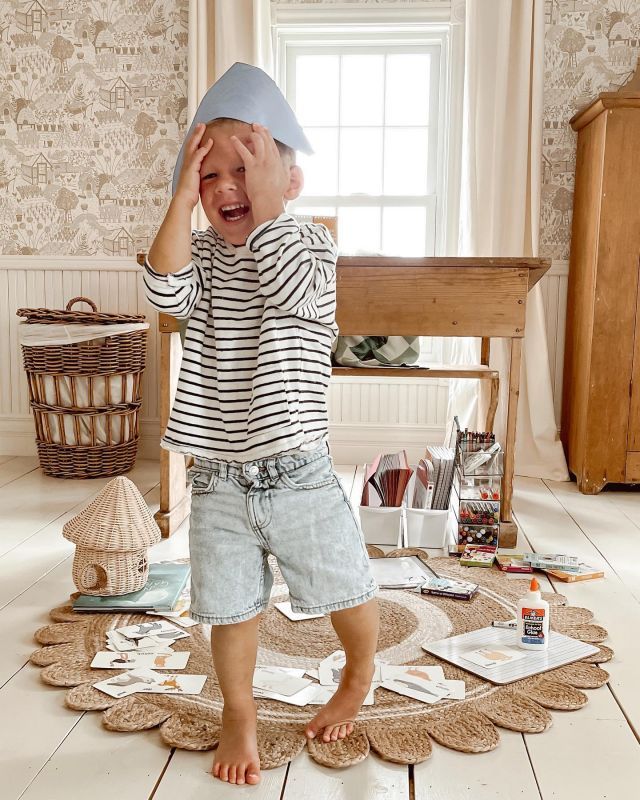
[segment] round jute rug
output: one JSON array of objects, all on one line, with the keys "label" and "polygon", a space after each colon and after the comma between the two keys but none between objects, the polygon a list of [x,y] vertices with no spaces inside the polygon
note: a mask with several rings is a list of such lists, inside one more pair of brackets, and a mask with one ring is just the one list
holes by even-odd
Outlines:
[{"label": "round jute rug", "polygon": [[[466,700],[445,700],[430,706],[378,687],[374,706],[363,707],[352,735],[338,742],[306,741],[302,727],[317,712],[318,706],[299,708],[271,700],[258,700],[258,741],[262,767],[271,769],[292,760],[305,746],[317,763],[339,768],[359,762],[372,750],[385,759],[399,763],[418,763],[430,757],[433,740],[452,749],[472,753],[487,751],[497,747],[500,727],[527,733],[542,733],[552,724],[551,710],[579,710],[588,700],[583,690],[601,687],[609,675],[597,665],[612,658],[612,650],[599,644],[608,636],[604,629],[592,623],[592,613],[586,609],[567,606],[565,597],[553,593],[543,595],[550,603],[552,629],[599,646],[599,652],[583,661],[505,686],[496,686],[426,653],[419,646],[424,642],[485,627],[493,620],[513,618],[517,599],[527,590],[528,582],[489,568],[462,568],[454,559],[440,558],[429,561],[440,576],[469,578],[482,587],[471,602],[424,596],[401,590],[380,590],[381,629],[378,654],[381,660],[392,664],[442,665],[446,678],[466,681]],[[35,638],[43,646],[32,654],[31,662],[44,668],[41,673],[44,683],[68,688],[65,701],[71,709],[102,711],[104,727],[118,731],[136,731],[159,727],[160,736],[168,746],[196,750],[214,749],[219,739],[222,699],[211,662],[208,629],[201,625],[190,628],[191,637],[177,641],[174,649],[191,651],[188,673],[210,675],[200,696],[133,695],[118,701],[91,687],[106,674],[89,667],[95,653],[104,648],[107,630],[144,621],[144,615],[112,614],[75,614],[69,604],[51,610],[52,623],[36,631]],[[312,668],[340,646],[328,618],[292,622],[271,606],[262,618],[258,664]],[[386,557],[413,554],[426,558],[424,551],[397,550]],[[375,558],[383,554],[371,548]]]}]

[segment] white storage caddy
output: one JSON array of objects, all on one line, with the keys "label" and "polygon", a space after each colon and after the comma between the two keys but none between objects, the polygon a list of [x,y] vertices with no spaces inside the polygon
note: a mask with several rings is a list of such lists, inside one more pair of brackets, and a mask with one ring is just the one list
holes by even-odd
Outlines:
[{"label": "white storage caddy", "polygon": [[[411,508],[404,505],[400,507],[371,507],[359,505],[360,522],[366,544],[385,545],[396,547],[423,547],[433,549],[445,548],[449,538],[449,520],[452,513],[448,510],[420,509]],[[409,502],[414,493],[415,471],[409,482],[405,498],[405,504]]]},{"label": "white storage caddy", "polygon": [[416,473],[414,472],[408,484],[405,499],[407,505],[403,508],[405,515],[405,547],[421,547],[433,549],[443,548],[448,544],[449,521],[451,514],[450,510],[446,510],[411,508],[409,504],[413,496]]},{"label": "white storage caddy", "polygon": [[359,505],[360,522],[365,542],[374,545],[391,545],[395,547],[404,547],[403,507],[371,507]]}]

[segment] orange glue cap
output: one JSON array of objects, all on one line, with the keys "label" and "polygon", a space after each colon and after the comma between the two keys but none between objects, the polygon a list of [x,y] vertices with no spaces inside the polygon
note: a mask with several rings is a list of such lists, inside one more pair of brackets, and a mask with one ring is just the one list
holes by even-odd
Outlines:
[{"label": "orange glue cap", "polygon": [[531,579],[530,587],[530,591],[539,591],[540,588],[538,583],[535,577]]}]

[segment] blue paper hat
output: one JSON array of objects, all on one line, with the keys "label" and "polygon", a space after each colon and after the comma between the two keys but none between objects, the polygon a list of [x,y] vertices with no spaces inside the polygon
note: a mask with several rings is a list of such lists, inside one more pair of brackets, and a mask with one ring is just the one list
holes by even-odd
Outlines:
[{"label": "blue paper hat", "polygon": [[250,124],[257,123],[268,128],[273,138],[285,145],[308,154],[313,152],[310,144],[287,101],[274,81],[262,69],[243,63],[237,62],[222,75],[208,90],[200,104],[178,155],[174,171],[172,191],[175,193],[178,178],[183,160],[185,144],[197,124],[221,118],[229,118]]}]

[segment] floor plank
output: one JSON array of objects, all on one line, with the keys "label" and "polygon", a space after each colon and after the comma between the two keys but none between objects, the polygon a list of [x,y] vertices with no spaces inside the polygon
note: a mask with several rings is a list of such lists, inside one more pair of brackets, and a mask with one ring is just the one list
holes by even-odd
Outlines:
[{"label": "floor plank", "polygon": [[[150,797],[160,775],[171,755],[171,751],[161,740],[157,729],[133,733],[120,733],[105,730],[102,726],[100,713],[90,712],[84,714],[77,724],[69,731],[52,756],[34,778],[19,800],[66,800],[80,796],[80,789],[76,795],[69,791],[71,787],[86,787],[82,792],[90,791],[91,800],[108,800]],[[61,704],[64,692],[58,689],[58,697]]]},{"label": "floor plank", "polygon": [[[92,486],[94,493],[88,497],[82,497],[81,501],[72,505],[68,511],[62,514],[32,535],[27,534],[21,542],[0,556],[0,609],[59,563],[74,554],[75,546],[63,537],[62,530],[65,523],[83,509],[110,479],[103,479]],[[157,464],[148,461],[139,463],[128,475],[145,497],[158,482]],[[13,517],[6,522],[17,526],[19,512],[14,512]],[[157,510],[157,500],[155,509],[151,500],[147,497],[147,501],[153,511]],[[20,487],[21,481],[16,481],[16,488]]]},{"label": "floor plank", "polygon": [[501,742],[496,749],[487,753],[469,755],[436,745],[430,759],[414,767],[415,800],[513,800],[540,800],[540,795],[528,753],[522,735],[511,731],[499,730]]},{"label": "floor plank", "polygon": [[287,765],[273,770],[263,770],[260,784],[256,786],[236,786],[223,783],[213,778],[210,772],[213,760],[213,752],[194,753],[182,750],[176,750],[152,800],[174,800],[177,796],[185,800],[199,800],[209,796],[218,800],[229,800],[237,798],[252,798],[252,800],[280,800],[287,771]]},{"label": "floor plank", "polygon": [[[640,603],[640,560],[629,557],[631,553],[637,553],[640,546],[640,495],[627,495],[636,503],[623,503],[626,511],[619,507],[620,498],[624,493],[603,492],[599,495],[587,496],[580,494],[575,483],[544,481],[550,490],[586,536]],[[638,506],[638,512],[631,515],[631,509]]]},{"label": "floor plank", "polygon": [[[109,478],[96,479],[80,481],[56,479],[46,476],[38,469],[29,472],[0,487],[0,507],[2,511],[0,522],[0,556],[9,551],[63,515],[78,503],[85,502],[109,482]],[[130,475],[158,475],[159,471],[157,462],[149,461],[139,461]]]},{"label": "floor plank", "polygon": [[633,631],[640,629],[640,609],[634,596],[605,558],[583,533],[575,521],[548,488],[538,480],[517,478],[514,506],[518,521],[537,552],[561,552],[577,555],[590,564],[603,567],[606,578],[573,583],[552,582],[557,590],[568,598],[570,605],[586,607],[595,613],[594,622],[608,629],[609,637],[606,643],[612,647],[615,653],[614,660],[602,666],[610,673],[609,687],[635,730],[640,733],[640,695],[637,677],[640,658],[640,644]]},{"label": "floor plank", "polygon": [[[63,691],[43,685],[39,676],[40,669],[29,665],[22,669],[0,691],[0,719],[4,720],[0,728],[0,752],[2,756],[2,796],[8,800],[18,800],[81,717],[81,713],[75,712],[65,707],[63,701]],[[67,784],[67,793],[76,784],[70,775]]]},{"label": "floor plank", "polygon": [[[632,797],[632,776],[637,774],[640,764],[640,747],[608,689],[604,688],[588,692],[589,704],[577,711],[563,713],[553,712],[553,726],[543,734],[525,737],[543,798],[558,800],[615,800]],[[594,758],[593,767],[589,768],[589,757]]]},{"label": "floor plank", "polygon": [[358,764],[342,769],[326,768],[315,763],[306,752],[304,752],[291,763],[282,800],[335,800],[408,800],[409,796],[408,770],[406,766],[386,762],[371,754],[363,761]]},{"label": "floor plank", "polygon": [[31,457],[10,457],[5,462],[0,464],[0,488],[29,473],[39,469],[39,463],[37,458]]}]

